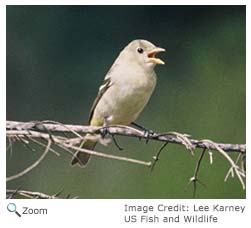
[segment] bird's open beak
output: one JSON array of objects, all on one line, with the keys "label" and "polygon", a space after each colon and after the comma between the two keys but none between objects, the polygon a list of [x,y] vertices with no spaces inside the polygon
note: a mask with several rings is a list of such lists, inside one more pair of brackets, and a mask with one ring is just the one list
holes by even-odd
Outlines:
[{"label": "bird's open beak", "polygon": [[155,48],[148,53],[148,62],[150,62],[156,64],[162,64],[162,65],[166,63],[160,59],[155,57],[156,55],[157,54],[161,52],[165,52],[165,49],[157,47]]}]

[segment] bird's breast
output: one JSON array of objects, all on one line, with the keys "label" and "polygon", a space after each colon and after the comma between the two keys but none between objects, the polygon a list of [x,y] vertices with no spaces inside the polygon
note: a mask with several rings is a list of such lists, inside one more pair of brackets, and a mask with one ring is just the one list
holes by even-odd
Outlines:
[{"label": "bird's breast", "polygon": [[118,81],[114,81],[111,86],[104,95],[97,106],[96,111],[94,115],[98,115],[100,119],[101,118],[108,118],[108,124],[129,124],[135,120],[144,108],[148,101],[155,87],[156,83],[156,78],[155,74],[149,75],[134,75],[136,74],[125,77]]}]

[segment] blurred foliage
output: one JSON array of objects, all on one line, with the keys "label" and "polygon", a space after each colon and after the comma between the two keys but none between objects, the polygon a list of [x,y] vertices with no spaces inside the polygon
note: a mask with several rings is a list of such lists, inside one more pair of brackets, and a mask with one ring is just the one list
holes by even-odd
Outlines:
[{"label": "blurred foliage", "polygon": [[[40,120],[50,119],[66,123],[86,124],[90,108],[104,77],[121,49],[132,40],[139,38],[146,39],[168,51],[160,56],[166,62],[166,66],[157,66],[158,84],[150,101],[138,121],[148,128],[158,132],[173,131],[189,133],[196,139],[208,138],[223,143],[245,143],[245,102],[245,57],[246,41],[245,6],[7,6],[7,119],[19,121]],[[196,150],[196,154],[193,158],[182,146],[170,145],[163,153],[153,172],[145,167],[107,159],[93,158],[86,169],[69,167],[70,155],[62,151],[60,158],[50,154],[33,172],[7,184],[7,188],[20,188],[53,194],[63,189],[63,193],[82,198],[192,198],[192,185],[184,192],[185,186],[192,175],[200,150]],[[197,192],[197,198],[245,198],[245,194],[236,178],[223,182],[229,164],[219,155],[215,154],[213,166],[209,164],[209,157],[205,156],[200,173],[201,180],[207,187],[199,186]],[[125,149],[119,152],[112,143],[107,147],[97,146],[97,150],[145,160],[150,160],[160,146],[156,141],[148,144],[133,138],[118,137],[119,144]],[[35,153],[15,142],[12,153],[7,152],[7,177],[22,170],[40,156],[42,149],[37,147]]]}]

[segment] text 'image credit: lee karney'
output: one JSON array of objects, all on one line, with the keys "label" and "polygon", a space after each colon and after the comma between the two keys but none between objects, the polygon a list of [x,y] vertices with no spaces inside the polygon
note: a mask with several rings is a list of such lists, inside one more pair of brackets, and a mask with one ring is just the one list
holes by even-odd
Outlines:
[{"label": "text 'image credit: lee karney'", "polygon": [[237,213],[242,214],[245,212],[246,206],[240,205],[229,205],[213,204],[209,205],[191,204],[193,205],[179,204],[169,205],[159,204],[155,206],[144,206],[140,205],[140,206],[129,205],[125,204],[124,209],[124,222],[127,223],[219,223],[222,218],[222,214],[228,215],[230,213],[235,214]]}]

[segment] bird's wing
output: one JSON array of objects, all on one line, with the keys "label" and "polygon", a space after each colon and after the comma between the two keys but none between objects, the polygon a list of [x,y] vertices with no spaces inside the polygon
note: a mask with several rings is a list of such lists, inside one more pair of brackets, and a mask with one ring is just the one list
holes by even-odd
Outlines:
[{"label": "bird's wing", "polygon": [[94,112],[94,111],[98,103],[102,97],[105,92],[109,89],[112,84],[111,79],[112,78],[107,75],[109,75],[108,73],[104,80],[103,84],[100,86],[98,94],[91,108],[89,116],[89,123],[90,125]]}]

